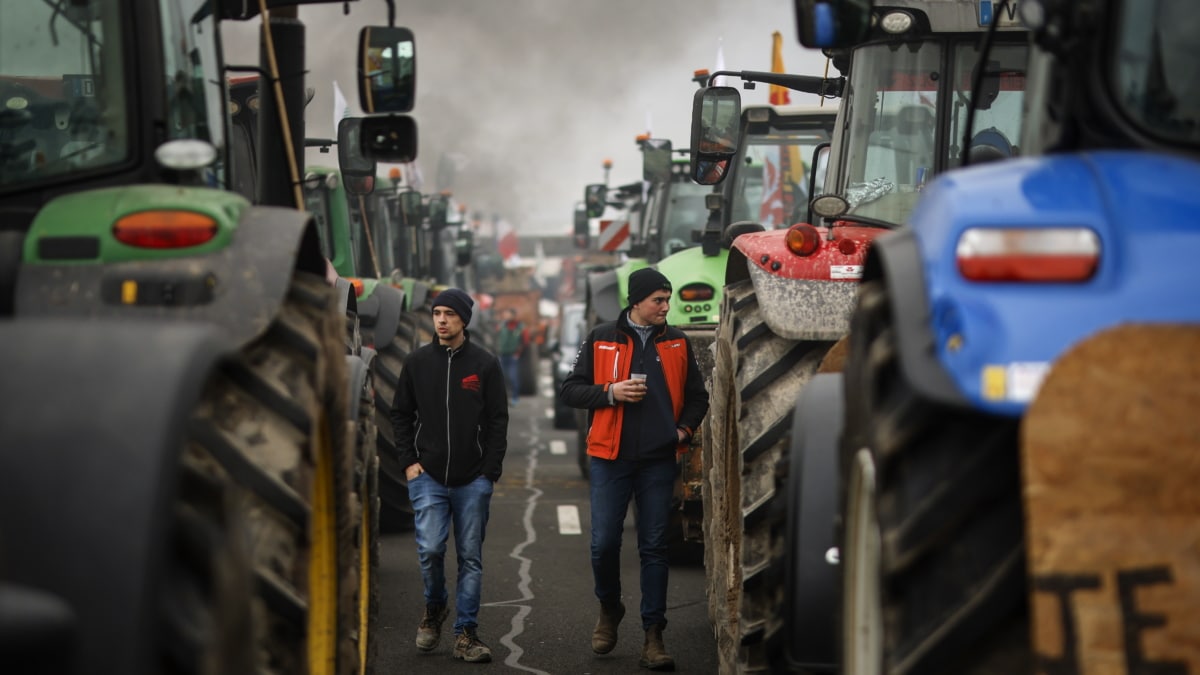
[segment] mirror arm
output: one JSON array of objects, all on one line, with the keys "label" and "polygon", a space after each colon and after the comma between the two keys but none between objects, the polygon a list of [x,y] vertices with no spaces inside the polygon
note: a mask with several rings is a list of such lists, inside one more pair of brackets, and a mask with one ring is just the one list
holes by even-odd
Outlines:
[{"label": "mirror arm", "polygon": [[737,77],[745,81],[773,84],[804,93],[808,93],[826,97],[840,97],[844,91],[845,77],[832,78],[761,71],[717,71],[709,76],[709,86],[711,86],[717,76],[726,75]]}]

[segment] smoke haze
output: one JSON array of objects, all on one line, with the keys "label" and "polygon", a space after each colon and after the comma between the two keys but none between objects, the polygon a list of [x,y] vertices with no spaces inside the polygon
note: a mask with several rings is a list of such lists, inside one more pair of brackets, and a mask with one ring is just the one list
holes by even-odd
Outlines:
[{"label": "smoke haze", "polygon": [[[570,234],[573,205],[582,199],[584,184],[604,181],[603,159],[613,159],[610,186],[641,180],[641,158],[633,139],[647,130],[683,149],[688,145],[694,69],[715,67],[719,44],[727,70],[770,70],[772,31],[784,34],[784,63],[789,73],[821,74],[826,62],[819,52],[799,46],[791,2],[781,0],[397,0],[396,23],[414,30],[417,47],[417,101],[413,113],[419,128],[419,163],[426,191],[435,190],[443,154],[458,159],[452,190],[473,211],[500,215],[515,225],[520,235]],[[308,137],[333,136],[333,81],[337,81],[354,111],[358,113],[354,55],[358,31],[363,25],[387,25],[386,4],[381,0],[349,2],[350,15],[343,15],[343,4],[301,6],[299,19],[307,26],[308,85],[317,91],[305,114]],[[232,63],[256,61],[258,21],[226,25],[223,36]],[[336,155],[308,150],[307,163],[336,165]],[[743,93],[744,104],[766,102],[767,86]],[[816,98],[792,92],[792,103],[815,104]]]}]

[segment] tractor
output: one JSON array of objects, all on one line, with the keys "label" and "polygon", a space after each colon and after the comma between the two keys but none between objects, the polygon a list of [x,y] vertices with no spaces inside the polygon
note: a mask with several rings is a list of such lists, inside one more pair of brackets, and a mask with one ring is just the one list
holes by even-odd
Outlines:
[{"label": "tractor", "polygon": [[[770,669],[836,670],[838,661],[832,617],[838,570],[833,528],[797,530],[788,519],[797,500],[818,504],[828,521],[836,510],[836,474],[823,474],[796,457],[796,401],[826,372],[840,369],[866,259],[879,240],[902,225],[928,179],[962,163],[959,143],[981,42],[989,26],[977,19],[976,3],[948,0],[898,1],[891,22],[870,24],[874,31],[860,48],[826,51],[842,77],[830,78],[755,72],[727,73],[747,81],[770,83],[824,96],[842,96],[831,142],[813,153],[811,163],[825,179],[809,181],[810,202],[795,205],[804,219],[783,231],[755,232],[755,223],[731,222],[725,231],[738,255],[731,255],[717,340],[707,447],[710,541],[725,543],[710,558],[710,617],[716,629],[722,672],[757,672]],[[988,63],[991,107],[974,113],[999,130],[1019,128],[1025,35],[1016,26],[1004,28],[991,55],[1003,63]],[[737,146],[725,128],[738,99],[736,89],[712,87],[697,94],[693,130],[698,167],[730,159]]]},{"label": "tractor", "polygon": [[[0,344],[5,344],[0,423],[0,592],[5,599],[0,645],[6,668],[21,672],[90,673],[362,673],[372,669],[369,587],[372,578],[369,486],[356,475],[355,419],[350,418],[344,297],[328,280],[316,225],[301,208],[296,158],[303,138],[304,27],[292,2],[100,1],[68,0],[0,9],[0,101]],[[262,65],[273,91],[261,98],[262,124],[253,177],[236,151],[225,65],[218,40],[222,20],[263,21]],[[391,26],[365,28],[355,59],[380,67],[362,79],[374,113],[411,109],[411,81],[383,76],[413,65],[412,43]],[[415,143],[411,118],[383,116],[375,124],[396,129],[397,144]]]},{"label": "tractor", "polygon": [[[848,342],[844,374],[814,385],[797,410],[797,428],[811,429],[792,456],[828,458],[836,484],[842,660],[845,673],[1080,672],[1191,672],[1200,667],[1195,639],[1198,560],[1194,545],[1198,509],[1183,496],[1196,479],[1197,426],[1191,405],[1200,400],[1200,375],[1191,356],[1200,344],[1200,306],[1183,270],[1165,262],[1200,251],[1195,183],[1200,176],[1196,75],[1190,67],[1196,12],[1186,1],[1140,3],[1118,0],[1078,3],[1028,0],[974,3],[978,21],[1001,27],[981,49],[968,101],[995,111],[1027,70],[1023,113],[1011,127],[985,115],[964,116],[950,147],[969,148],[962,168],[937,177],[921,191],[903,229],[879,239],[868,256]],[[857,27],[884,19],[893,8],[846,2],[800,8],[814,46],[858,45]],[[1000,38],[1019,19],[1027,30],[1028,67],[1019,69],[1021,46]],[[795,593],[797,617],[811,598]]]}]

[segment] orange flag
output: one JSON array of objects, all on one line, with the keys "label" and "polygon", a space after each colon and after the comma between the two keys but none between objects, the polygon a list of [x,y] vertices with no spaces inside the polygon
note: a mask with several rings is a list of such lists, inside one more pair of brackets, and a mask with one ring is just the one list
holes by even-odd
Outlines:
[{"label": "orange flag", "polygon": [[[782,56],[782,34],[778,31],[773,32],[773,43],[771,72],[776,73],[785,73]],[[789,90],[784,87],[772,84],[769,90],[769,103],[773,105],[786,105],[790,103]]]}]

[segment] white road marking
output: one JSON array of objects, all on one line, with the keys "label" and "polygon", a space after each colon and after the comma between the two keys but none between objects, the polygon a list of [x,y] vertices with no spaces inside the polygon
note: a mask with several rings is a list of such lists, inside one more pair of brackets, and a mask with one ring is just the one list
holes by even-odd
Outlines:
[{"label": "white road marking", "polygon": [[574,505],[558,505],[557,512],[559,528],[559,533],[563,535],[578,535],[582,534],[578,508]]},{"label": "white road marking", "polygon": [[537,470],[540,441],[536,421],[530,417],[532,430],[530,442],[530,450],[525,471],[525,488],[530,491],[522,521],[526,536],[525,540],[516,545],[508,556],[520,562],[518,573],[520,580],[516,588],[521,597],[511,600],[489,603],[482,606],[493,607],[514,607],[518,610],[510,622],[510,631],[499,640],[511,651],[504,662],[508,667],[540,675],[551,675],[547,672],[519,664],[524,651],[514,640],[525,631],[525,618],[531,613],[532,607],[528,603],[535,598],[531,588],[531,578],[530,570],[532,561],[522,555],[523,550],[537,541],[537,535],[532,523],[534,510],[543,492],[535,487],[535,475]]},{"label": "white road marking", "polygon": [[567,449],[566,442],[562,440],[557,439],[549,441],[549,447],[551,455],[567,455]]}]

